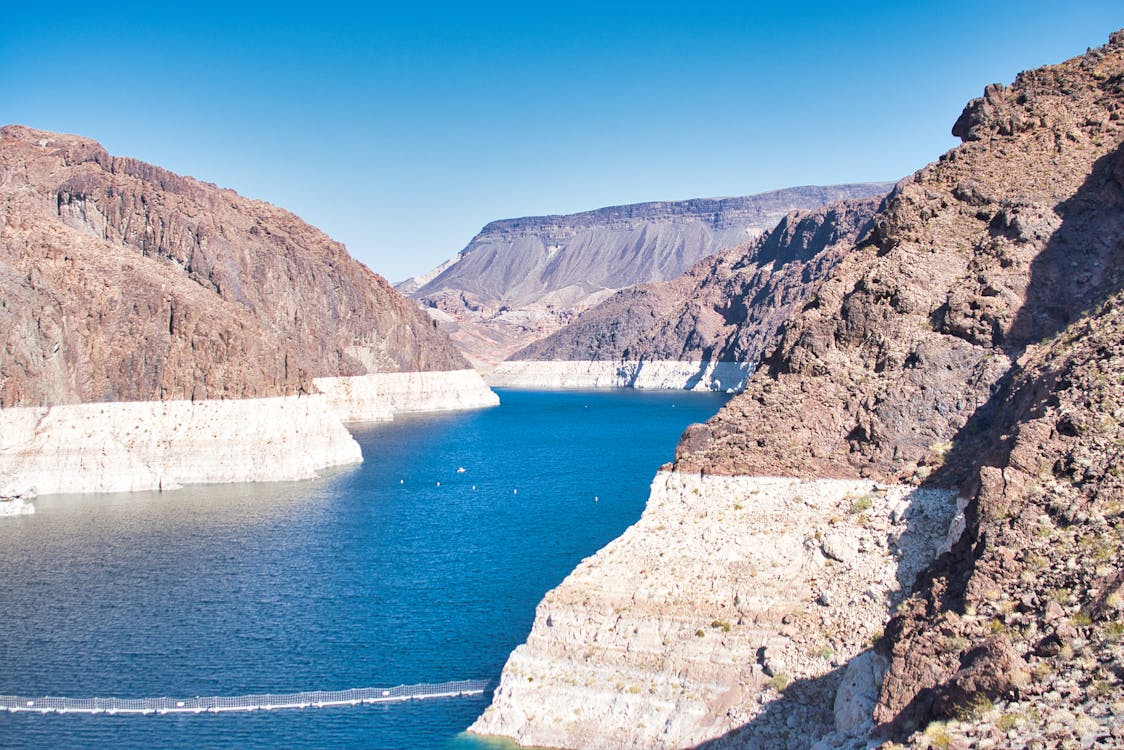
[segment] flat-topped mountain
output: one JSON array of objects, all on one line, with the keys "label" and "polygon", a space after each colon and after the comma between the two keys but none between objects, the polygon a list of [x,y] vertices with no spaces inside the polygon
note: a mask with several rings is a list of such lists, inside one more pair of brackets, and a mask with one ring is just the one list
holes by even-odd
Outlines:
[{"label": "flat-topped mountain", "polygon": [[509,360],[564,361],[619,361],[644,360],[757,363],[786,318],[812,293],[817,282],[831,271],[850,247],[874,228],[871,220],[881,198],[865,198],[835,203],[817,209],[793,212],[756,240],[703,259],[683,275],[671,281],[640,285],[624,290],[580,314],[576,321],[513,354]]},{"label": "flat-topped mountain", "polygon": [[462,369],[468,365],[433,322],[392,289],[387,282],[347,255],[345,248],[287,211],[133,159],[112,156],[90,139],[10,126],[0,131],[0,407],[99,401],[240,398],[311,392],[313,377],[362,375],[366,373]]},{"label": "flat-topped mountain", "polygon": [[746,244],[793,209],[812,209],[833,201],[884,194],[891,186],[888,182],[817,187],[799,187],[746,197],[646,203],[605,208],[571,215],[534,217],[496,221],[486,226],[457,256],[425,276],[404,282],[397,286],[445,322],[454,340],[477,364],[492,365],[526,344],[547,335],[571,320],[577,312],[626,287],[676,278],[704,257],[724,249]]}]

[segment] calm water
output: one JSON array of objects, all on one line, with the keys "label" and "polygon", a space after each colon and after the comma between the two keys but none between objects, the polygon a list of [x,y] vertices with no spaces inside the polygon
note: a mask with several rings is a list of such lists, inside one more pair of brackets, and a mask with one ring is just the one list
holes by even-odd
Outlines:
[{"label": "calm water", "polygon": [[[657,466],[671,459],[678,436],[688,423],[708,418],[724,401],[723,395],[618,391],[546,393],[501,391],[502,407],[474,412],[413,417],[356,431],[367,461],[312,482],[188,488],[179,492],[40,498],[35,515],[0,521],[0,604],[4,636],[0,643],[0,694],[130,697],[216,695],[377,686],[476,678],[498,680],[504,660],[529,631],[537,602],[575,566],[638,519]],[[0,747],[276,747],[475,748],[484,744],[460,734],[488,704],[488,696],[376,706],[190,716],[95,716],[0,714]]]}]

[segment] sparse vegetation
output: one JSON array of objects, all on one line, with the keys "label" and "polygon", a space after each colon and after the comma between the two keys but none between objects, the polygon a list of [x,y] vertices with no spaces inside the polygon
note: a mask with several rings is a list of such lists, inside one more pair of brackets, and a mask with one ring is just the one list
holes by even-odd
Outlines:
[{"label": "sparse vegetation", "polygon": [[951,736],[949,733],[945,722],[937,721],[929,724],[925,729],[924,736],[930,747],[938,748],[940,750],[947,750],[951,744]]},{"label": "sparse vegetation", "polygon": [[960,719],[975,720],[980,719],[994,708],[992,700],[986,695],[981,693],[977,693],[970,698],[968,702],[959,708],[958,714]]},{"label": "sparse vegetation", "polygon": [[873,504],[873,498],[871,493],[867,493],[853,500],[850,510],[851,514],[861,514],[870,510]]},{"label": "sparse vegetation", "polygon": [[782,673],[778,673],[771,678],[767,683],[768,687],[778,692],[782,692],[788,687],[790,680],[788,676]]}]

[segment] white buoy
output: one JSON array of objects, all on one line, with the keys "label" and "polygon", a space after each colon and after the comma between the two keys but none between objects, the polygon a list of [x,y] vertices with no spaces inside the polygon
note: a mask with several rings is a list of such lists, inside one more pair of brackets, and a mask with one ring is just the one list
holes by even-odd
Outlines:
[{"label": "white buoy", "polygon": [[400,484],[404,484],[404,479],[400,479]]},{"label": "white buoy", "polygon": [[441,485],[440,481],[437,481],[435,485],[439,487]]},{"label": "white buoy", "polygon": [[597,496],[595,496],[594,500],[595,502],[599,502],[599,497]]},{"label": "white buoy", "polygon": [[474,485],[472,485],[472,490],[474,491],[476,490],[476,486]]},{"label": "white buoy", "polygon": [[513,494],[517,494],[518,490],[517,489],[513,489]]}]

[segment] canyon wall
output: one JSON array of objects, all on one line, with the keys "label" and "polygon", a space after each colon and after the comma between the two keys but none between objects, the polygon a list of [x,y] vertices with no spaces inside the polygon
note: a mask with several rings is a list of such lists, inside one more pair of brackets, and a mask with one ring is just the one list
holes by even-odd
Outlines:
[{"label": "canyon wall", "polygon": [[[857,241],[788,320],[745,387],[711,421],[686,430],[664,488],[658,483],[642,522],[582,566],[542,603],[529,641],[512,655],[493,704],[473,730],[558,746],[859,747],[889,739],[916,747],[1120,746],[1124,741],[1124,645],[1119,624],[1124,613],[1124,379],[1124,32],[1116,32],[1105,46],[1058,65],[1022,73],[1010,87],[990,84],[953,125],[963,143],[897,186],[873,219],[873,230]],[[894,550],[894,510],[883,516],[878,495],[893,490],[929,496],[952,527],[946,545]],[[849,502],[845,494],[805,518],[794,498],[777,510],[777,498],[746,495],[779,474],[791,483],[854,482],[879,488]],[[920,571],[892,592],[885,580],[850,576],[880,562]],[[786,596],[778,626],[739,593],[745,587]],[[827,536],[856,512],[871,513],[859,528],[876,536],[838,545]],[[791,566],[817,552],[839,564],[827,590],[814,569]],[[782,648],[774,665],[769,637],[803,638],[803,661]],[[737,520],[758,511],[776,539]],[[816,652],[832,663],[808,668]],[[536,690],[544,680],[559,701]]]},{"label": "canyon wall", "polygon": [[189,482],[264,481],[313,477],[322,468],[362,460],[342,422],[388,418],[403,411],[489,406],[499,402],[435,323],[327,236],[280,208],[132,159],[109,156],[98,143],[79,137],[10,126],[0,129],[0,497],[48,493],[170,489]]},{"label": "canyon wall", "polygon": [[462,369],[468,365],[434,323],[328,237],[282,209],[132,159],[109,156],[98,143],[78,137],[9,126],[0,132],[0,408],[88,402],[267,397],[311,392],[311,378],[373,373]]}]

